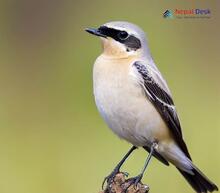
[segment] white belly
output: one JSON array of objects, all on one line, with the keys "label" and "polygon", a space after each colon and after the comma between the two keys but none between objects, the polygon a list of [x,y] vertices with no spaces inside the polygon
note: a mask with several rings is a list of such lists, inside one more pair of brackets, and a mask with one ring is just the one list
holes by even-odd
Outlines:
[{"label": "white belly", "polygon": [[145,95],[143,90],[139,84],[135,81],[129,73],[129,64],[127,68],[119,66],[115,66],[108,63],[104,63],[96,62],[94,69],[93,75],[94,81],[94,92],[96,104],[100,113],[108,125],[119,137],[124,139],[137,146],[143,146],[147,145],[155,140],[159,140],[161,134],[167,134],[167,128],[161,118],[159,114],[152,104]]}]

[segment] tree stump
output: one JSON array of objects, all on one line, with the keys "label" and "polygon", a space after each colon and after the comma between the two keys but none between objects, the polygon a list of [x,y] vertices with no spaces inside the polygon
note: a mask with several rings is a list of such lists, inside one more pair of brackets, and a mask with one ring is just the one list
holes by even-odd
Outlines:
[{"label": "tree stump", "polygon": [[121,173],[118,173],[115,177],[113,181],[107,183],[106,188],[102,191],[98,193],[148,193],[149,191],[149,187],[141,182],[137,184],[137,187],[136,187],[132,184],[129,188],[130,183],[129,182],[126,178],[125,174]]}]

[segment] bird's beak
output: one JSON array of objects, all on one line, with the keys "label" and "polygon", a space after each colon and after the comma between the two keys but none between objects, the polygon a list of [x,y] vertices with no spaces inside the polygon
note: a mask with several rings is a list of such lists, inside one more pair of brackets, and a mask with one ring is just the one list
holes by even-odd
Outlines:
[{"label": "bird's beak", "polygon": [[106,38],[107,36],[100,31],[99,29],[91,28],[86,28],[85,31],[93,35],[94,35]]}]

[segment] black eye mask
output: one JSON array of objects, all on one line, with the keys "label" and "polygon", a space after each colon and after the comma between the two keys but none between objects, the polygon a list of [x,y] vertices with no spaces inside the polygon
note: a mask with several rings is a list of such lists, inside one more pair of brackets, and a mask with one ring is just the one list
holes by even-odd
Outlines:
[{"label": "black eye mask", "polygon": [[139,39],[132,35],[129,35],[126,31],[114,29],[113,28],[109,28],[105,26],[101,26],[98,30],[100,33],[108,37],[110,37],[123,44],[129,49],[127,50],[136,50],[140,48],[141,48],[141,43]]}]

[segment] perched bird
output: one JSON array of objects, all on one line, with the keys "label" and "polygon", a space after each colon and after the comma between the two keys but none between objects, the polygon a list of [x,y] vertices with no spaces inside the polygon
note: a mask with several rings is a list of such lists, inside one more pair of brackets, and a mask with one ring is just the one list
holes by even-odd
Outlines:
[{"label": "perched bird", "polygon": [[145,34],[139,27],[131,23],[115,21],[101,25],[98,29],[92,28],[87,28],[86,31],[101,38],[103,49],[103,53],[96,59],[93,71],[94,91],[95,101],[98,109],[101,115],[109,127],[121,138],[129,142],[133,145],[129,151],[119,163],[110,175],[105,178],[108,182],[113,180],[114,176],[119,172],[122,165],[131,153],[138,147],[142,147],[149,152],[146,162],[141,173],[137,176],[129,179],[131,184],[137,185],[142,178],[145,170],[152,156],[156,158],[166,165],[173,164],[185,178],[196,192],[211,192],[219,188],[205,176],[193,163],[183,138],[180,123],[171,94],[166,82],[155,64],[151,56]]}]

